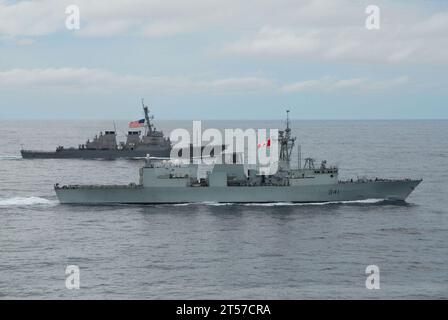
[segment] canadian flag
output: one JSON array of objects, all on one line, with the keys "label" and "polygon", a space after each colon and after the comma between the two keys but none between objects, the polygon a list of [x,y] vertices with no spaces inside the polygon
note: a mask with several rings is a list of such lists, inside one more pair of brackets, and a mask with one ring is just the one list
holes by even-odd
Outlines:
[{"label": "canadian flag", "polygon": [[267,142],[263,143],[259,143],[258,146],[258,148],[266,147],[269,148],[271,144],[271,139],[268,139]]}]

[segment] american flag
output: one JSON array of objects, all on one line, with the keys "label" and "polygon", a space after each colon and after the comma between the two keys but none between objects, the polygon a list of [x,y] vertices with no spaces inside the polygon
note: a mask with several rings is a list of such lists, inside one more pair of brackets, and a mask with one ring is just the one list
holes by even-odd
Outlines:
[{"label": "american flag", "polygon": [[141,120],[134,121],[129,123],[129,128],[136,128],[143,127],[145,122],[145,119],[139,119]]}]

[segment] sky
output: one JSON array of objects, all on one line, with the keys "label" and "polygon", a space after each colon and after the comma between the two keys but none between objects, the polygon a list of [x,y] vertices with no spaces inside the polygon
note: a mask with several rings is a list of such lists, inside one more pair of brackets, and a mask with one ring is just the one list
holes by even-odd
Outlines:
[{"label": "sky", "polygon": [[[0,0],[0,119],[133,119],[141,117],[141,97],[148,104],[157,119],[280,119],[289,108],[293,119],[448,119],[448,1],[440,0],[381,1],[377,0],[146,0],[46,0],[18,1]],[[80,15],[80,28],[73,30],[66,27],[68,5],[77,5]],[[379,8],[379,29],[366,28],[366,21],[372,13],[365,10],[371,4]]]}]

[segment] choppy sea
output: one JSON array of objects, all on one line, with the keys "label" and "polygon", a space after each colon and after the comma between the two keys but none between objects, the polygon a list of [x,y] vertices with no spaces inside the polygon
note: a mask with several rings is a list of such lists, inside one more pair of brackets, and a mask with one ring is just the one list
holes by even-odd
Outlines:
[{"label": "choppy sea", "polygon": [[[411,299],[448,298],[448,121],[293,121],[293,131],[302,146],[303,155],[339,165],[341,179],[363,176],[397,178],[423,178],[423,182],[403,204],[373,200],[325,204],[248,204],[244,205],[201,203],[184,205],[108,206],[75,206],[59,204],[53,190],[54,183],[128,183],[137,181],[140,161],[121,160],[111,161],[85,160],[23,160],[19,153],[22,146],[28,149],[54,150],[58,145],[77,146],[100,131],[113,129],[112,121],[0,121],[0,299],[265,299]],[[283,128],[281,121],[205,121],[203,127],[228,128]],[[77,265],[80,271],[80,289],[66,289],[66,269],[67,265]],[[366,268],[369,264],[378,266],[380,289],[366,289]],[[168,134],[174,128],[191,129],[192,123],[187,121],[157,121],[158,126]],[[118,121],[116,125],[123,140],[126,123]]]}]

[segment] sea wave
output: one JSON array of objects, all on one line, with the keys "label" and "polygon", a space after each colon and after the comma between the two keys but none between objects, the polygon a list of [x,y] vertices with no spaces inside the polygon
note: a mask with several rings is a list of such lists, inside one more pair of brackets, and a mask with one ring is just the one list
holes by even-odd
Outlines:
[{"label": "sea wave", "polygon": [[42,205],[54,205],[57,203],[54,201],[39,197],[12,197],[14,198],[0,199],[0,207],[11,206],[23,206]]}]

